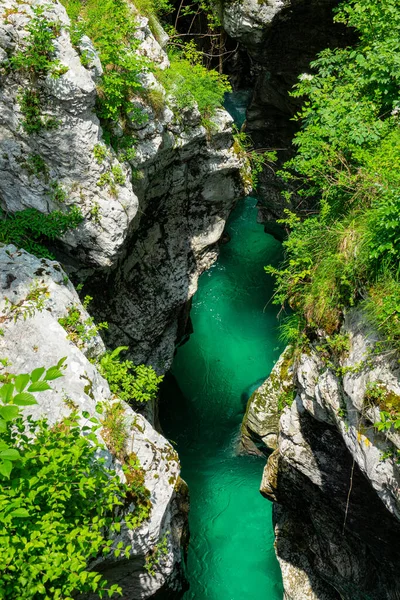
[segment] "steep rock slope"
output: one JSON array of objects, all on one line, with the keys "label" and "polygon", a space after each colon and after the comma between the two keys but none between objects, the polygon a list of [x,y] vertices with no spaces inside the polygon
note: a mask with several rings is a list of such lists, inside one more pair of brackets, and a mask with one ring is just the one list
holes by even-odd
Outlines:
[{"label": "steep rock slope", "polygon": [[[50,5],[41,0],[16,6],[9,0],[1,4],[0,39],[1,52],[0,129],[0,199],[2,208],[11,212],[32,206],[44,213],[76,204],[84,215],[84,222],[75,230],[64,235],[58,253],[69,270],[85,281],[89,290],[99,289],[101,294],[94,294],[98,312],[110,322],[110,344],[129,343],[134,361],[152,361],[161,371],[169,367],[177,334],[178,315],[195,291],[199,274],[216,259],[215,245],[221,235],[225,221],[236,200],[244,194],[240,173],[241,163],[232,149],[231,119],[223,110],[218,113],[210,134],[201,124],[200,113],[194,108],[181,114],[168,108],[163,88],[150,72],[143,74],[145,93],[140,97],[132,97],[132,117],[127,125],[135,139],[135,156],[121,165],[112,149],[104,147],[101,125],[95,113],[96,83],[102,71],[102,66],[89,39],[84,37],[80,44],[87,57],[84,67],[68,33],[69,20],[63,7],[57,2]],[[41,8],[46,19],[55,24],[54,56],[63,67],[57,75],[37,76],[10,68],[10,58],[25,47],[29,38],[27,30],[34,9]],[[161,68],[168,68],[168,59],[149,29],[147,19],[137,16],[137,36],[141,43],[137,50]],[[41,106],[41,118],[45,126],[29,134],[24,127],[23,93],[28,88],[32,89]],[[163,101],[154,108],[148,98],[150,90],[154,90]],[[134,116],[138,107],[149,118],[139,124]],[[38,168],[32,165],[38,155],[45,166]]]},{"label": "steep rock slope", "polygon": [[[68,338],[67,333],[58,321],[72,305],[80,312],[82,323],[90,317],[82,305],[74,288],[59,263],[35,257],[10,245],[0,247],[0,280],[1,292],[0,305],[2,332],[0,339],[1,358],[7,358],[7,366],[2,366],[2,372],[25,373],[42,366],[49,367],[66,356],[66,369],[63,377],[52,382],[52,390],[37,395],[39,404],[25,409],[26,413],[38,418],[45,416],[52,425],[71,413],[71,401],[80,413],[87,411],[90,415],[99,417],[95,409],[97,403],[112,404],[119,401],[110,391],[107,383],[86,356],[94,357],[104,352],[103,342],[98,335],[91,336],[88,343],[76,345]],[[126,452],[136,454],[144,471],[146,488],[150,491],[151,509],[150,517],[138,529],[130,530],[123,526],[114,543],[121,541],[132,548],[129,560],[110,557],[96,560],[94,567],[105,574],[108,581],[117,583],[123,588],[123,597],[127,600],[151,597],[161,589],[173,590],[177,596],[181,587],[181,548],[187,536],[187,499],[184,485],[179,477],[180,467],[176,453],[164,437],[155,431],[148,421],[123,402],[125,425],[127,433]],[[145,571],[145,558],[153,553],[156,545],[166,536],[167,548],[153,574]],[[107,448],[103,453],[109,465],[115,467],[122,477],[121,464]]]},{"label": "steep rock slope", "polygon": [[[378,600],[398,598],[400,592],[397,568],[400,560],[398,541],[400,530],[400,471],[398,463],[399,435],[394,431],[379,432],[373,424],[380,420],[380,410],[400,398],[400,372],[398,362],[393,352],[376,352],[377,336],[366,325],[360,312],[349,312],[342,333],[349,338],[349,351],[339,356],[330,354],[326,346],[321,350],[321,341],[299,356],[293,365],[293,383],[297,396],[291,405],[284,408],[279,425],[277,450],[272,453],[265,468],[260,492],[274,502],[276,553],[281,565],[286,600],[349,600],[369,598]],[[274,402],[274,396],[269,394],[259,411],[263,414]]]},{"label": "steep rock slope", "polygon": [[[315,58],[317,53],[327,47],[339,47],[349,44],[353,35],[341,25],[333,23],[333,9],[339,4],[338,0],[269,0],[260,3],[255,0],[244,1],[223,2],[221,6],[221,21],[229,36],[239,41],[242,52],[236,59],[235,69],[241,71],[242,85],[249,86],[253,90],[246,117],[246,131],[251,137],[256,148],[277,150],[279,166],[293,155],[292,140],[297,127],[292,119],[300,106],[300,100],[288,96],[300,74],[310,72],[309,63]],[[257,193],[260,205],[260,219],[265,225],[266,230],[280,239],[284,236],[276,220],[284,217],[283,208],[294,208],[300,213],[305,207],[305,202],[293,196],[290,203],[284,203],[281,195],[282,183],[268,165],[260,175]],[[247,56],[243,57],[243,47]]]}]

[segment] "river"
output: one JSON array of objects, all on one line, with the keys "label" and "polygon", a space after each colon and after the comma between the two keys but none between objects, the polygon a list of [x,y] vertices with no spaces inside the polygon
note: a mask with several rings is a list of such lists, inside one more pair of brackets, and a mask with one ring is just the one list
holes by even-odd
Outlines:
[{"label": "river", "polygon": [[[175,444],[181,460],[183,477],[189,485],[191,502],[190,521],[191,538],[188,557],[187,575],[190,585],[184,600],[281,600],[283,595],[280,570],[273,550],[272,505],[259,494],[258,490],[265,459],[236,455],[238,435],[247,399],[268,375],[282,348],[277,336],[276,308],[270,302],[274,283],[264,272],[264,265],[278,262],[281,255],[281,245],[257,224],[256,198],[248,197],[239,202],[229,219],[226,229],[232,240],[222,247],[217,263],[200,278],[191,313],[194,332],[187,343],[178,349],[172,368],[162,388],[161,421],[164,432]],[[227,105],[239,123],[244,113],[245,95],[230,95]]]}]

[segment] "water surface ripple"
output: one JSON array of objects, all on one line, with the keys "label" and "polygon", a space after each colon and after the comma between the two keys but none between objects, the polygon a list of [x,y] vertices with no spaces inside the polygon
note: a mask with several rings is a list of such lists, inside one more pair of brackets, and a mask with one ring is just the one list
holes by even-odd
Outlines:
[{"label": "water surface ripple", "polygon": [[187,572],[190,588],[184,600],[281,600],[283,595],[280,572],[274,552],[270,504],[258,492],[264,460],[235,454],[238,435],[246,401],[251,393],[268,375],[280,352],[277,336],[276,308],[267,303],[272,293],[272,280],[264,273],[263,265],[279,260],[282,247],[257,224],[256,199],[249,197],[240,202],[226,225],[232,241],[222,247],[218,262],[200,278],[199,288],[194,298],[191,314],[194,332],[188,343],[178,349],[172,370],[163,387],[161,407],[161,422],[165,432],[177,445],[182,465],[182,475],[189,485],[191,501],[190,523],[191,535]]}]

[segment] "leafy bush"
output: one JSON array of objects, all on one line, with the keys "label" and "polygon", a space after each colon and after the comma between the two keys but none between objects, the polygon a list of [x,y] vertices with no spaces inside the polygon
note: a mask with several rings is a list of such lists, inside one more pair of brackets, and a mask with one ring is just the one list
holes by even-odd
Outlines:
[{"label": "leafy bush", "polygon": [[267,268],[277,279],[275,302],[288,304],[303,315],[307,326],[314,329],[323,328],[329,335],[339,328],[344,310],[362,301],[369,290],[368,313],[373,315],[375,324],[387,335],[389,323],[386,312],[395,314],[396,300],[390,310],[374,293],[376,282],[383,286],[388,277],[396,279],[400,255],[400,176],[398,166],[400,162],[399,94],[400,72],[397,66],[400,59],[400,17],[397,0],[382,3],[378,0],[350,0],[337,10],[336,19],[356,29],[360,39],[355,47],[323,51],[311,65],[311,73],[303,73],[293,95],[306,98],[298,118],[303,126],[294,141],[297,151],[295,157],[287,163],[281,175],[285,180],[295,183],[300,195],[314,200],[319,206],[319,213],[302,220],[289,213],[284,221],[292,231],[285,245],[286,259],[281,269]]},{"label": "leafy bush", "polygon": [[61,24],[49,20],[43,16],[44,8],[40,7],[33,7],[34,16],[26,26],[29,36],[23,50],[19,50],[15,55],[10,58],[10,65],[15,70],[22,70],[40,75],[59,69],[60,65],[59,61],[53,58],[54,50],[54,41],[60,33]]},{"label": "leafy bush", "polygon": [[183,53],[174,50],[169,53],[170,63],[170,68],[163,71],[158,71],[156,75],[165,88],[167,93],[173,97],[177,116],[181,110],[194,107],[197,103],[205,127],[212,127],[212,118],[217,108],[222,107],[225,92],[229,92],[231,88],[227,77],[212,69],[208,69],[201,64],[201,54],[191,48]]},{"label": "leafy bush", "polygon": [[[148,493],[142,480],[123,484],[116,473],[105,466],[104,459],[99,458],[98,452],[101,447],[94,432],[99,426],[93,417],[91,426],[79,426],[79,415],[75,412],[52,427],[45,419],[34,421],[31,417],[23,418],[19,407],[37,403],[33,393],[50,390],[49,382],[61,376],[65,358],[47,371],[43,366],[28,374],[8,375],[8,381],[0,387],[0,597],[9,600],[72,599],[77,593],[94,592],[101,598],[121,591],[117,585],[109,586],[101,575],[88,568],[88,562],[102,555],[110,553],[113,542],[110,536],[120,530],[122,517],[129,527],[134,527],[148,517]],[[113,553],[117,556],[123,551],[129,557],[129,546],[124,549],[121,541]],[[124,517],[124,508],[135,503],[135,512]],[[84,412],[83,417],[89,419],[90,415]],[[145,510],[142,497],[146,498]]]},{"label": "leafy bush", "polygon": [[164,376],[158,376],[152,367],[144,365],[140,365],[136,366],[132,361],[128,360],[122,361],[119,356],[122,351],[128,350],[128,347],[118,347],[114,351],[106,353],[100,360],[98,366],[101,375],[108,381],[111,391],[121,399],[129,403],[139,402],[140,403],[147,402],[155,398],[160,384]]},{"label": "leafy bush", "polygon": [[148,61],[135,52],[139,42],[134,36],[136,28],[134,14],[129,4],[124,0],[92,0],[82,3],[78,0],[61,0],[72,22],[72,41],[77,45],[83,34],[89,36],[93,42],[101,60],[104,70],[98,89],[98,100],[97,113],[100,118],[107,120],[115,120],[121,117],[126,117],[126,113],[133,111],[133,107],[130,101],[133,94],[142,89],[140,74],[148,65]]},{"label": "leafy bush", "polygon": [[49,214],[44,214],[32,208],[6,214],[0,211],[0,242],[7,244],[13,244],[39,257],[43,257],[53,259],[54,257],[45,244],[59,237],[68,230],[77,227],[82,222],[83,217],[78,207],[73,206],[69,211],[65,213],[58,211],[54,211]]}]

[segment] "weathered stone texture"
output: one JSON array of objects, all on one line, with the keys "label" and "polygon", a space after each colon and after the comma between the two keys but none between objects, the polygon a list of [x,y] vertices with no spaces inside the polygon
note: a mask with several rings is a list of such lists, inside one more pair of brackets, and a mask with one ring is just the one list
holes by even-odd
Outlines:
[{"label": "weathered stone texture", "polygon": [[[2,334],[0,338],[0,351],[3,358],[7,357],[9,364],[6,368],[11,373],[31,372],[35,367],[50,367],[63,357],[67,357],[64,377],[52,381],[52,390],[36,394],[39,404],[23,409],[36,418],[45,416],[51,424],[70,414],[66,399],[72,400],[80,413],[86,411],[92,416],[98,416],[95,410],[97,402],[115,402],[107,383],[100,375],[96,367],[87,357],[104,353],[104,346],[98,335],[94,336],[89,344],[80,349],[67,338],[67,333],[57,320],[66,314],[70,305],[78,307],[84,321],[88,316],[74,288],[59,263],[35,257],[12,246],[2,246],[0,250],[0,307]],[[145,472],[145,483],[151,494],[152,509],[150,519],[133,531],[123,527],[115,543],[121,540],[132,548],[132,557],[127,561],[110,557],[97,562],[95,566],[106,574],[107,580],[120,583],[125,600],[149,598],[163,587],[174,590],[178,598],[180,589],[181,547],[187,536],[187,494],[179,477],[180,467],[177,455],[170,443],[151,426],[149,422],[123,402],[128,433],[127,452],[136,453]],[[154,576],[149,575],[143,568],[146,555],[168,531],[168,550]],[[40,310],[40,303],[25,300],[34,285],[41,291],[38,297],[45,303]],[[108,450],[103,450],[108,464],[115,467],[122,477],[121,465]],[[19,305],[19,310],[12,310],[13,305]]]}]

